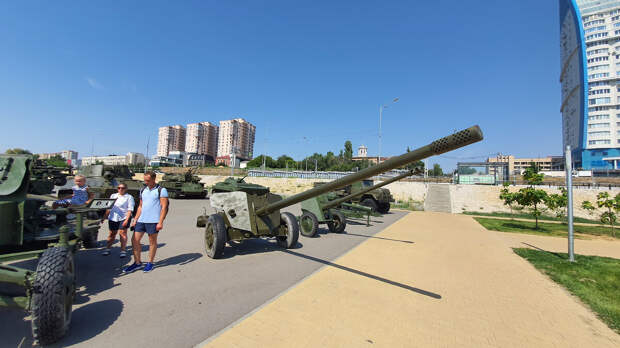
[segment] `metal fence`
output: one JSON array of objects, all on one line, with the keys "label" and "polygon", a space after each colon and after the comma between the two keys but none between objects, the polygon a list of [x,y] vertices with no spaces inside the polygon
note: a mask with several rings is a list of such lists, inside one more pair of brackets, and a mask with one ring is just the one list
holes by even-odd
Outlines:
[{"label": "metal fence", "polygon": [[[261,177],[284,178],[318,179],[335,180],[354,173],[356,172],[343,172],[331,171],[327,172],[321,171],[297,171],[267,170],[259,170],[253,169],[247,171],[247,176],[252,177]],[[405,170],[393,170],[368,179],[382,179],[397,176],[407,171]]]}]

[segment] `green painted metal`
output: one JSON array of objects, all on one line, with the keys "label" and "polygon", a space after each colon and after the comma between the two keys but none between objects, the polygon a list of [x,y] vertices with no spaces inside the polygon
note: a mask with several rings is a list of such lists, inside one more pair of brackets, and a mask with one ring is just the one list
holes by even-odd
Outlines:
[{"label": "green painted metal", "polygon": [[18,252],[9,254],[1,255],[0,256],[0,263],[16,261],[21,261],[36,258],[42,253],[42,250],[31,250],[33,251]]},{"label": "green painted metal", "polygon": [[159,183],[160,186],[166,188],[171,198],[202,198],[206,197],[206,192],[204,186],[204,184],[200,183],[200,178],[194,174],[194,170],[190,169],[182,174],[165,174],[163,178]]},{"label": "green painted metal", "polygon": [[310,198],[338,189],[347,185],[382,173],[393,169],[398,168],[422,159],[447,152],[483,140],[483,135],[481,130],[478,126],[474,126],[435,141],[429,144],[399,156],[392,157],[385,161],[352,174],[287,198],[260,208],[254,212],[258,215],[265,215],[283,208],[303,201]]},{"label": "green painted metal", "polygon": [[29,270],[8,265],[0,265],[0,283],[7,283],[16,284],[22,286],[26,286],[28,282],[29,276],[34,273]]},{"label": "green painted metal", "polygon": [[29,297],[19,296],[15,296],[15,297],[0,295],[0,307],[11,307],[15,308],[28,309],[29,307],[30,299]]}]

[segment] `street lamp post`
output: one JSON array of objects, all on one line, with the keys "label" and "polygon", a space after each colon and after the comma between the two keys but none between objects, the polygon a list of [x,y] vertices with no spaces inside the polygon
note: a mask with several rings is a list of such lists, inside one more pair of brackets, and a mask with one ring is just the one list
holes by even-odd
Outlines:
[{"label": "street lamp post", "polygon": [[[379,110],[379,155],[377,161],[378,165],[381,161],[382,140],[382,132],[381,128],[382,124],[382,115],[383,109],[387,108],[388,106],[389,105],[381,104]],[[398,97],[393,99],[392,104],[397,102],[399,99]]]}]

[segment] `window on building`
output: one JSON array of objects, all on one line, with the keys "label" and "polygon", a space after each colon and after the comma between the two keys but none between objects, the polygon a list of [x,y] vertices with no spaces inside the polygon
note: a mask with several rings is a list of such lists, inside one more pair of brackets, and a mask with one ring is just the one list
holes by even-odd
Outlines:
[{"label": "window on building", "polygon": [[611,98],[609,97],[601,97],[599,98],[589,99],[589,103],[590,105],[603,104],[607,104],[611,102]]},{"label": "window on building", "polygon": [[586,44],[587,49],[588,48],[603,45],[607,45],[608,43],[608,41],[606,40],[599,40],[601,41],[591,42]]},{"label": "window on building", "polygon": [[607,26],[603,25],[602,26],[598,26],[590,28],[585,30],[584,33],[588,33],[601,30],[605,30]]},{"label": "window on building", "polygon": [[[603,115],[592,115],[588,116],[588,120],[602,120],[609,119],[609,115],[607,114]],[[620,118],[620,113],[619,116]]]},{"label": "window on building", "polygon": [[604,61],[608,61],[609,57],[607,56],[600,56],[602,57],[597,57],[588,59],[587,62],[588,64],[598,62]]},{"label": "window on building", "polygon": [[610,93],[610,89],[601,89],[599,90],[595,90],[589,91],[589,95],[606,94]]},{"label": "window on building", "polygon": [[[599,54],[605,54],[609,52],[607,48],[603,48],[605,49],[598,49],[587,51],[587,56],[589,56]],[[620,22],[618,23],[619,25],[620,23]]]},{"label": "window on building", "polygon": [[[591,87],[604,86],[608,86],[610,85],[609,81],[596,81],[598,82],[593,82],[588,84],[590,88]],[[619,89],[620,92],[620,87],[618,87]]]},{"label": "window on building", "polygon": [[612,133],[609,131],[591,131],[593,132],[588,132],[588,135],[591,136],[608,136]]},{"label": "window on building", "polygon": [[588,128],[590,129],[597,128],[609,128],[610,124],[611,123],[595,123],[591,124],[588,124]]},{"label": "window on building", "polygon": [[595,73],[597,74],[592,74],[588,76],[589,79],[602,78],[609,77],[609,73]]},{"label": "window on building", "polygon": [[598,33],[597,33],[589,35],[586,36],[586,40],[589,40],[598,38],[607,37],[608,35],[608,33],[606,32],[600,32]]},{"label": "window on building", "polygon": [[608,139],[602,139],[598,140],[589,140],[588,143],[590,145],[601,145],[610,144],[610,140]]}]

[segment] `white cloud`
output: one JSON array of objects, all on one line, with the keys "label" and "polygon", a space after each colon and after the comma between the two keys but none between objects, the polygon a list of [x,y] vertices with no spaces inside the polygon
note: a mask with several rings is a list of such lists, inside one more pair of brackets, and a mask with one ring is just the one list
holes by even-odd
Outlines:
[{"label": "white cloud", "polygon": [[104,89],[104,86],[95,79],[91,77],[86,77],[85,79],[90,86],[91,87],[95,89]]}]

